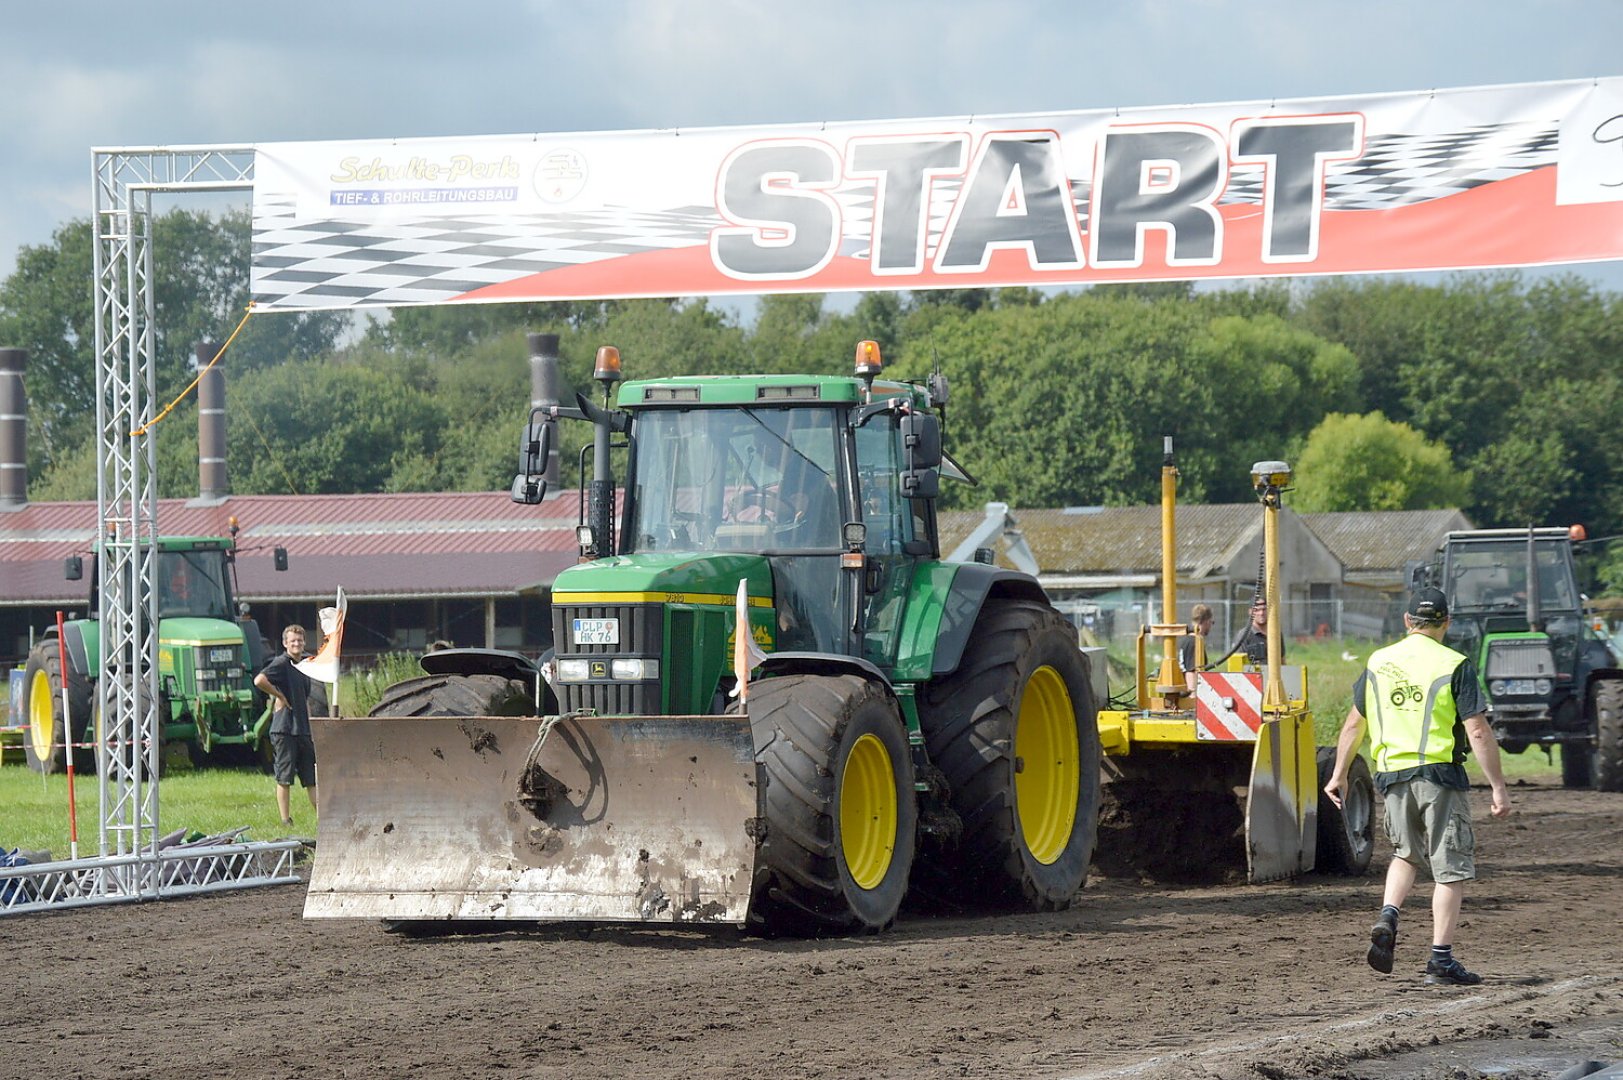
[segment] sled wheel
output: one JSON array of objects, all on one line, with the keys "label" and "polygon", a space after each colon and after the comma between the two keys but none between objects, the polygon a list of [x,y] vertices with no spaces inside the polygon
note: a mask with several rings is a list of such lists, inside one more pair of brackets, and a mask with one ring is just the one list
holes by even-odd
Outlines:
[{"label": "sled wheel", "polygon": [[1099,799],[1099,741],[1086,661],[1077,646],[1075,630],[1065,618],[1044,604],[1025,600],[990,599],[980,613],[958,671],[929,685],[921,701],[920,717],[930,758],[941,770],[951,791],[951,805],[964,822],[960,843],[935,865],[920,868],[928,893],[954,904],[1012,904],[1042,911],[1066,908],[1085,882],[1097,834]]},{"label": "sled wheel", "polygon": [[897,706],[883,687],[857,676],[787,675],[751,683],[748,704],[762,777],[759,799],[763,823],[747,925],[766,934],[808,934],[877,931],[893,923],[907,887],[914,851],[917,814],[911,757]]},{"label": "sled wheel", "polygon": [[1374,847],[1375,791],[1367,760],[1361,755],[1355,756],[1350,765],[1341,808],[1337,808],[1323,791],[1334,770],[1336,747],[1324,746],[1317,749],[1318,798],[1316,870],[1360,876],[1368,870]]}]

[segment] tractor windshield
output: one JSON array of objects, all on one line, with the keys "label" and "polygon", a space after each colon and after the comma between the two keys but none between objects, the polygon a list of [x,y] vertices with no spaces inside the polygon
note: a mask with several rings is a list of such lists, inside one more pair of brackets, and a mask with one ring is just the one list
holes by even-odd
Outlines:
[{"label": "tractor windshield", "polygon": [[159,598],[159,618],[168,618],[189,616],[229,620],[233,618],[226,589],[224,553],[218,550],[195,550],[191,551],[162,551],[158,553],[154,583]]},{"label": "tractor windshield", "polygon": [[633,429],[633,487],[623,550],[641,552],[680,551],[784,552],[838,550],[842,517],[839,488],[836,482],[840,423],[844,415],[825,407],[731,408],[653,409],[638,414]]},{"label": "tractor windshield", "polygon": [[[1527,607],[1527,541],[1508,539],[1504,541],[1470,542],[1453,547],[1448,554],[1448,590],[1453,611],[1519,611]],[[1566,544],[1563,540],[1535,543],[1535,557],[1540,609],[1550,611],[1575,611],[1580,607]]]}]

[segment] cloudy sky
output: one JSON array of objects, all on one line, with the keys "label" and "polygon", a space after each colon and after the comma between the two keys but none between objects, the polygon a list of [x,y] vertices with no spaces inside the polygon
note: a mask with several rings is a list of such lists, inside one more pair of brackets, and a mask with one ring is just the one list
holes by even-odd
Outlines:
[{"label": "cloudy sky", "polygon": [[[19,245],[47,243],[60,223],[90,214],[90,148],[684,127],[1007,113],[1310,97],[1623,75],[1623,0],[909,0],[504,0],[281,0],[273,6],[226,2],[59,0],[8,6],[0,39],[0,278],[12,271]],[[1585,269],[1613,288],[1623,279],[1618,263]]]}]

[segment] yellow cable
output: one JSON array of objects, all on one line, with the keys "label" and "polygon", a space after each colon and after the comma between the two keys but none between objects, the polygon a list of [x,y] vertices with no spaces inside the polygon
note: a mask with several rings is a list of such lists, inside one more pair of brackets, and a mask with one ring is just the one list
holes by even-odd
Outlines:
[{"label": "yellow cable", "polygon": [[146,433],[155,425],[162,420],[200,383],[201,379],[218,361],[222,357],[253,314],[254,304],[250,302],[242,319],[225,343],[210,361],[184,390],[152,419],[132,432],[131,436],[138,436]]}]

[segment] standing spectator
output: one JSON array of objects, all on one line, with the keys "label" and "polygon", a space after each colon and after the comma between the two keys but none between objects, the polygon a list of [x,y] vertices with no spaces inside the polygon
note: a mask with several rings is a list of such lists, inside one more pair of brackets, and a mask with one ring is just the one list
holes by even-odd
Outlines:
[{"label": "standing spectator", "polygon": [[1353,704],[1341,730],[1333,775],[1323,790],[1339,808],[1352,760],[1365,734],[1366,714],[1375,722],[1371,733],[1375,788],[1384,795],[1386,828],[1395,852],[1385,881],[1383,910],[1371,931],[1368,963],[1383,974],[1392,972],[1399,912],[1415,881],[1419,864],[1428,864],[1434,881],[1432,950],[1426,968],[1427,983],[1478,985],[1482,976],[1467,970],[1451,953],[1465,882],[1475,878],[1468,781],[1463,765],[1467,739],[1491,785],[1491,815],[1505,817],[1510,807],[1496,739],[1484,718],[1484,705],[1473,661],[1441,643],[1449,623],[1446,595],[1429,586],[1413,593],[1404,616],[1406,637],[1372,654],[1353,689]]},{"label": "standing spectator", "polygon": [[285,651],[273,658],[255,678],[254,684],[273,699],[274,709],[270,731],[277,805],[283,825],[291,825],[290,793],[295,774],[305,789],[313,808],[317,807],[315,752],[308,708],[312,680],[295,666],[304,656],[306,633],[302,626],[295,624],[284,629],[282,638]]},{"label": "standing spectator", "polygon": [[[1192,609],[1187,635],[1180,640],[1180,666],[1185,673],[1187,688],[1192,694],[1196,688],[1197,654],[1197,637],[1203,642],[1208,636],[1214,621],[1214,610],[1206,603],[1197,603]],[[1203,657],[1209,661],[1209,654],[1202,648]]]},{"label": "standing spectator", "polygon": [[[1267,663],[1267,632],[1268,608],[1266,599],[1259,596],[1253,600],[1248,623],[1238,634],[1226,655],[1241,654],[1248,664],[1259,665]],[[1284,660],[1284,644],[1282,639],[1280,660]]]}]

